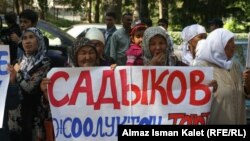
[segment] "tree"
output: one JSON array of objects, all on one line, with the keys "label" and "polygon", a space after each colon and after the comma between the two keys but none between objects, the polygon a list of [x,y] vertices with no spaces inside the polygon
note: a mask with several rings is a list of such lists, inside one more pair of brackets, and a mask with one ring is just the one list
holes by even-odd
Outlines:
[{"label": "tree", "polygon": [[149,17],[148,4],[148,0],[140,0],[140,5],[139,12],[140,18],[151,18]]},{"label": "tree", "polygon": [[88,16],[88,22],[91,23],[92,23],[92,19],[91,21],[92,17],[91,15],[92,9],[92,0],[88,0],[87,10]]},{"label": "tree", "polygon": [[95,23],[99,23],[100,11],[100,0],[96,0],[95,9]]},{"label": "tree", "polygon": [[47,0],[38,0],[38,2],[40,9],[40,18],[44,20],[46,19],[45,16],[48,10],[48,5]]},{"label": "tree", "polygon": [[168,19],[169,18],[168,15],[168,0],[159,0],[159,18],[163,18],[163,17]]},{"label": "tree", "polygon": [[116,13],[117,19],[116,21],[119,25],[121,23],[122,11],[122,0],[113,0],[114,4],[114,10]]},{"label": "tree", "polygon": [[0,13],[5,13],[7,10],[7,6],[5,6],[9,4],[8,3],[6,0],[0,0],[0,4],[1,10],[0,8]]}]

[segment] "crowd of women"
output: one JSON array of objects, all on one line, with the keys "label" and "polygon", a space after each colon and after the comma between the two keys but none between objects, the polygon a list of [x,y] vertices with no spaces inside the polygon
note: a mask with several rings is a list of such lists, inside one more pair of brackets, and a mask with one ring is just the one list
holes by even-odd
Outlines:
[{"label": "crowd of women", "polygon": [[[150,27],[141,22],[134,24],[131,28],[132,18],[132,14],[127,13],[123,15],[123,28],[116,31],[111,38],[111,47],[110,54],[114,54],[114,51],[123,46],[115,39],[128,36],[129,42],[123,50],[125,57],[125,64],[116,64],[116,62],[124,62],[124,56],[118,56],[112,59],[112,55],[104,55],[105,45],[105,38],[102,32],[96,28],[92,28],[87,32],[85,37],[78,38],[75,42],[70,55],[70,62],[65,67],[111,66],[111,70],[120,65],[139,66],[184,66],[188,67],[195,66],[208,66],[214,68],[214,80],[208,85],[213,87],[213,97],[210,116],[207,124],[246,124],[245,107],[245,98],[250,98],[250,70],[247,69],[241,72],[239,65],[232,60],[235,50],[234,34],[229,30],[222,28],[214,29],[208,36],[204,27],[198,24],[189,25],[183,29],[182,33],[183,43],[180,48],[182,50],[179,54],[174,51],[172,42],[170,37],[165,28],[158,26]],[[8,70],[10,74],[10,89],[13,85],[17,86],[17,92],[20,99],[18,103],[12,108],[6,108],[6,118],[7,124],[4,128],[8,129],[9,140],[20,141],[54,140],[52,125],[44,121],[51,121],[51,115],[47,95],[47,86],[50,82],[49,78],[46,78],[46,74],[52,67],[50,59],[46,55],[46,47],[42,33],[34,26],[31,24],[23,30],[18,43],[22,44],[23,52],[16,63],[8,65]],[[20,24],[23,25],[28,22],[33,23],[33,21],[25,16],[20,16]]]}]

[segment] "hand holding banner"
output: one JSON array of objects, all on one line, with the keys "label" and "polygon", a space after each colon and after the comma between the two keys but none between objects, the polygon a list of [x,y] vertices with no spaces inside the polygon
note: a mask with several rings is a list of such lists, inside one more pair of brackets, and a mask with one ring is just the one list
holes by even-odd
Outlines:
[{"label": "hand holding banner", "polygon": [[212,68],[206,67],[185,67],[147,66],[135,67],[121,66],[112,71],[109,67],[93,67],[89,68],[85,67],[73,68],[54,68],[49,72],[47,76],[50,80],[48,87],[48,96],[53,119],[53,124],[55,136],[57,141],[65,140],[72,141],[80,141],[84,140],[89,141],[106,141],[117,140],[117,125],[159,125],[172,124],[176,125],[191,124],[206,124],[210,112],[212,95],[211,92],[212,88],[207,85],[213,78],[213,72]]}]

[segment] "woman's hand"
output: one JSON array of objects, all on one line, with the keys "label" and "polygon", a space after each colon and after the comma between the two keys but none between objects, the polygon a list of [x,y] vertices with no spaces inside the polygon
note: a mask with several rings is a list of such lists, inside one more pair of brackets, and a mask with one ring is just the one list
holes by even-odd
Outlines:
[{"label": "woman's hand", "polygon": [[250,94],[250,69],[246,69],[243,73],[243,77],[245,92],[248,94]]},{"label": "woman's hand", "polygon": [[110,66],[113,71],[116,67],[118,65],[116,64],[111,64]]},{"label": "woman's hand", "polygon": [[216,92],[218,88],[218,84],[216,80],[211,80],[213,81],[210,81],[208,85],[209,87],[213,87],[213,93],[215,93]]},{"label": "woman's hand", "polygon": [[10,75],[10,82],[11,84],[15,84],[16,80],[17,71],[15,70],[14,66],[10,65],[11,64],[8,64],[7,69],[9,71]]},{"label": "woman's hand", "polygon": [[156,66],[165,66],[165,62],[167,61],[166,54],[162,52],[160,53],[155,53],[152,59],[149,64],[149,65]]},{"label": "woman's hand", "polygon": [[47,86],[50,82],[50,79],[48,78],[43,78],[43,79],[40,84],[41,91],[42,91],[45,96],[45,97],[48,101],[47,87]]}]

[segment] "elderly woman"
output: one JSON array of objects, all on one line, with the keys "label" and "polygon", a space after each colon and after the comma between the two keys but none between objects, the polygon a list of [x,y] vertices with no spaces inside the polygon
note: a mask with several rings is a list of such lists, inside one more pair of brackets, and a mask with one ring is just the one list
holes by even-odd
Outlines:
[{"label": "elderly woman", "polygon": [[181,61],[187,65],[191,65],[192,62],[195,57],[195,49],[199,40],[207,38],[206,37],[206,31],[204,27],[198,24],[195,24],[188,26],[184,28],[181,34],[181,36],[183,40],[183,44],[181,46],[182,53],[181,54]]},{"label": "elderly woman", "polygon": [[171,43],[169,35],[167,34],[166,33],[161,27],[157,26],[158,27],[149,27],[149,28],[145,30],[143,37],[142,45],[143,47],[143,59],[144,65],[161,66],[173,66],[177,65],[177,57],[173,55],[173,52],[171,48]]},{"label": "elderly woman", "polygon": [[247,95],[244,91],[244,86],[243,88],[241,73],[239,65],[235,62],[231,60],[234,54],[235,48],[234,37],[234,33],[222,28],[220,28],[215,30],[209,34],[206,40],[202,40],[198,43],[196,51],[196,57],[193,64],[196,66],[208,66],[214,68],[214,77],[217,81],[219,86],[217,90],[214,94],[214,97],[212,102],[211,111],[208,123],[211,124],[246,124],[245,109],[245,96]]},{"label": "elderly woman", "polygon": [[41,104],[42,94],[40,88],[40,83],[42,79],[51,68],[51,63],[49,59],[45,56],[46,50],[42,33],[36,28],[32,27],[25,30],[21,38],[23,47],[24,48],[24,52],[23,56],[19,59],[18,63],[13,66],[9,65],[8,69],[10,72],[10,84],[15,84],[16,83],[19,87],[19,91],[21,102],[17,109],[9,111],[9,127],[11,132],[15,132],[20,135],[14,140],[18,140],[22,139],[28,141],[34,141],[40,139],[44,139],[43,128],[43,124],[41,119],[42,115],[42,102]]},{"label": "elderly woman", "polygon": [[[76,40],[72,49],[71,56],[72,60],[72,64],[70,64],[70,66],[75,67],[86,67],[99,66],[100,64],[99,55],[96,46],[94,46],[93,42],[90,40],[86,38],[81,37]],[[52,123],[51,118],[51,113],[49,113],[49,115],[47,123],[49,125],[46,132],[46,139],[54,140],[54,136]],[[50,82],[50,79],[48,78],[44,78],[40,84],[40,87],[43,93],[47,100],[47,86]]]},{"label": "elderly woman", "polygon": [[[100,60],[99,62],[99,57],[98,52],[96,48],[88,38],[80,37],[75,42],[71,52],[71,56],[72,64],[70,64],[70,66],[75,67],[86,67],[99,66]],[[40,85],[41,89],[47,98],[47,84],[51,81],[47,78],[44,78],[41,83]]]},{"label": "elderly woman", "polygon": [[105,55],[104,51],[105,49],[105,41],[103,33],[97,28],[95,27],[91,27],[93,28],[90,28],[87,32],[85,36],[85,38],[88,38],[95,47],[99,56],[99,62],[100,60],[99,66],[110,66],[111,64],[115,64],[115,61],[110,57]]},{"label": "elderly woman", "polygon": [[74,67],[84,67],[99,66],[100,62],[98,52],[96,48],[89,39],[81,37],[75,41],[71,56],[72,58],[72,62]]}]

